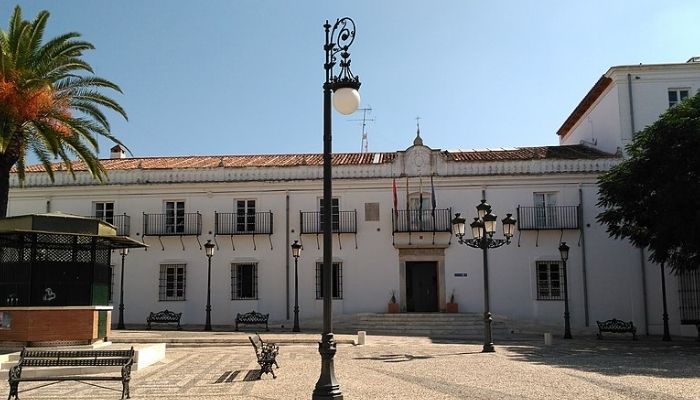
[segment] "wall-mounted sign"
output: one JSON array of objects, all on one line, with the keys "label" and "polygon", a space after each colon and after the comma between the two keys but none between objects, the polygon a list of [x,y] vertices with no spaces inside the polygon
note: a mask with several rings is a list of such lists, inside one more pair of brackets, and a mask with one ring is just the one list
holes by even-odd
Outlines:
[{"label": "wall-mounted sign", "polygon": [[465,272],[457,272],[453,274],[455,275],[453,276],[458,277],[467,277],[467,273]]}]

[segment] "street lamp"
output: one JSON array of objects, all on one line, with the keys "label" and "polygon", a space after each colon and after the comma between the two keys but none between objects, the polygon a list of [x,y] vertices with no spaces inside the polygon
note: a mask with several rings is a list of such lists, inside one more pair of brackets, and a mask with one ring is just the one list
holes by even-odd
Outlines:
[{"label": "street lamp", "polygon": [[490,310],[488,274],[488,263],[487,250],[491,248],[497,248],[510,243],[510,239],[514,233],[516,220],[509,214],[502,220],[504,239],[494,239],[493,236],[496,230],[497,220],[497,216],[491,213],[491,207],[485,200],[481,200],[481,203],[476,207],[478,215],[470,225],[473,237],[472,239],[465,239],[465,224],[466,220],[457,213],[452,221],[454,235],[458,237],[458,242],[473,248],[479,248],[483,250],[484,288],[484,343],[482,352],[495,352],[492,337],[492,330],[491,328],[492,318]]},{"label": "street lamp", "polygon": [[294,258],[295,267],[294,272],[295,295],[294,316],[294,323],[292,331],[295,332],[300,332],[299,321],[298,291],[298,259],[302,250],[302,246],[296,239],[292,245],[291,243],[292,254]]},{"label": "street lamp", "polygon": [[664,263],[660,264],[661,273],[662,289],[663,311],[663,336],[662,341],[671,341],[669,326],[669,318],[667,308],[666,287],[665,276]]},{"label": "street lamp", "polygon": [[559,248],[561,258],[563,265],[563,274],[564,296],[564,301],[565,309],[564,314],[565,328],[564,339],[570,339],[572,338],[570,326],[570,317],[569,310],[568,295],[567,262],[569,254],[569,247],[565,242],[561,242]]},{"label": "street lamp", "polygon": [[121,263],[120,291],[119,317],[117,329],[125,329],[124,320],[124,305],[123,301],[124,293],[124,277],[125,269],[124,271],[125,263],[125,258],[128,253],[128,248],[121,248],[119,251],[122,260]]},{"label": "street lamp", "polygon": [[[339,384],[335,379],[333,360],[336,350],[336,345],[332,331],[332,202],[331,167],[332,154],[331,103],[331,92],[335,92],[332,100],[337,111],[343,114],[351,114],[358,108],[360,100],[358,90],[360,86],[359,78],[350,71],[351,60],[348,50],[355,37],[355,24],[352,19],[345,17],[331,25],[327,19],[324,25],[325,35],[325,61],[324,65],[325,73],[323,111],[324,130],[323,135],[323,211],[322,215],[323,229],[323,331],[319,349],[321,357],[321,372],[312,395],[312,399],[343,399]],[[336,76],[333,69],[336,63],[338,53],[340,57],[340,73]]]},{"label": "street lamp", "polygon": [[210,303],[211,295],[211,260],[214,253],[215,245],[208,239],[206,245],[204,243],[205,253],[208,258],[208,269],[207,292],[206,317],[205,327],[204,330],[207,331],[212,331],[211,322],[211,301]]}]

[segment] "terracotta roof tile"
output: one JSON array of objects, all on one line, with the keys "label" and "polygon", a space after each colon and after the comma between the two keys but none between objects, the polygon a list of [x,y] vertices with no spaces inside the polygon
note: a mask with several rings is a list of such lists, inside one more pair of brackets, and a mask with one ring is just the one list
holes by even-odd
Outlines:
[{"label": "terracotta roof tile", "polygon": [[[275,154],[270,155],[239,155],[205,156],[151,157],[138,158],[108,159],[100,160],[106,170],[129,170],[142,169],[147,170],[170,169],[200,169],[223,168],[270,167],[321,166],[323,162],[322,154]],[[461,151],[456,152],[446,151],[441,152],[448,160],[460,162],[510,161],[552,159],[588,159],[607,158],[615,156],[581,145],[528,147],[512,149]],[[337,166],[346,165],[366,165],[391,163],[397,157],[397,153],[335,153],[333,157],[333,165]],[[45,172],[41,164],[26,166],[26,173]],[[76,162],[72,165],[75,171],[82,171],[87,170],[82,162]],[[61,163],[53,164],[55,171],[65,170]]]}]

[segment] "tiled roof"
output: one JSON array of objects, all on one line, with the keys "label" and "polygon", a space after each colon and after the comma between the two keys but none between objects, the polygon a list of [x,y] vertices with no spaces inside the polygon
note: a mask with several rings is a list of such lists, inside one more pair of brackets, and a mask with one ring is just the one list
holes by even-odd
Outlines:
[{"label": "tiled roof", "polygon": [[554,159],[589,159],[610,158],[616,156],[582,145],[566,145],[564,146],[551,146],[527,147],[512,149],[490,150],[481,150],[466,152],[442,152],[448,157],[454,161],[484,162],[487,161],[516,161],[531,160]]},{"label": "tiled roof", "polygon": [[589,91],[558,130],[556,135],[565,136],[604,91],[612,83],[612,79],[604,75],[603,75]]},{"label": "tiled roof", "polygon": [[[262,167],[322,166],[322,154],[272,154],[268,155],[199,156],[159,157],[129,158],[119,159],[105,159],[101,161],[106,170],[132,170],[136,169],[151,170],[233,168]],[[581,145],[562,146],[522,147],[524,148],[463,151],[443,151],[442,153],[448,160],[460,162],[510,161],[553,159],[593,159],[614,157],[612,155]],[[346,165],[367,165],[392,163],[396,158],[398,153],[335,153],[333,157],[333,165],[337,166]],[[44,172],[43,165],[28,165],[25,172]],[[85,165],[81,162],[76,162],[72,165],[75,171],[85,171]],[[53,165],[56,172],[66,168],[58,163]]]}]

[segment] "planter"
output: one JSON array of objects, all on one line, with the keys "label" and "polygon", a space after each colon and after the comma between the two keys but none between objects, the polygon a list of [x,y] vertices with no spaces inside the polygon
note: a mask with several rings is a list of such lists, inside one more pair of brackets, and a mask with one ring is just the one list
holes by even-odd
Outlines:
[{"label": "planter", "polygon": [[399,304],[397,303],[388,303],[388,313],[399,313]]},{"label": "planter", "polygon": [[457,313],[459,312],[458,307],[458,303],[446,303],[446,312],[449,313]]}]

